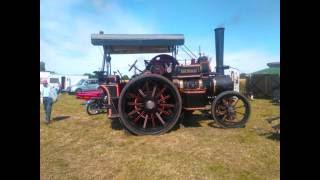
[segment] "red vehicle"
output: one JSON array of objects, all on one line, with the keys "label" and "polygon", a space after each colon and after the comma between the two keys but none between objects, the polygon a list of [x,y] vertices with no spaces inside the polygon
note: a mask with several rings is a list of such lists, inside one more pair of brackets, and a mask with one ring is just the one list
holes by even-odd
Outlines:
[{"label": "red vehicle", "polygon": [[[176,58],[176,55],[180,46],[184,45],[184,36],[181,34],[105,34],[102,32],[91,36],[92,45],[103,46],[104,51],[102,71],[98,73],[99,85],[99,91],[86,93],[82,93],[76,96],[85,99],[95,97],[104,97],[104,103],[107,110],[107,115],[109,119],[119,119],[125,130],[137,135],[152,135],[165,133],[171,130],[181,120],[180,115],[185,112],[191,112],[197,110],[211,114],[213,119],[223,127],[228,128],[234,128],[245,127],[250,115],[250,105],[246,97],[234,90],[233,82],[230,76],[224,74],[224,69],[229,68],[223,64],[223,48],[224,28],[215,28],[216,52],[216,70],[214,73],[211,69],[208,57],[202,55],[196,59],[192,59],[191,64],[187,65],[180,64]],[[128,83],[120,81],[120,75],[111,75],[111,58],[110,54],[135,54],[137,53],[160,53],[150,60],[145,60],[145,69],[141,70],[136,67],[136,60],[131,66],[129,70],[135,69],[135,75],[130,79]],[[170,55],[161,53],[171,53]]]},{"label": "red vehicle", "polygon": [[90,90],[92,91],[77,92],[76,94],[76,98],[78,99],[82,99],[87,101],[93,98],[99,98],[103,95],[100,93],[104,93],[99,90]]}]

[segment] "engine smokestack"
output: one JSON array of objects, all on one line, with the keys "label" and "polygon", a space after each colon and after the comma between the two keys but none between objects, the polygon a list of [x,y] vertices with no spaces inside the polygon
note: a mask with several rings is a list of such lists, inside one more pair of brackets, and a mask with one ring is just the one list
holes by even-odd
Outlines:
[{"label": "engine smokestack", "polygon": [[216,56],[216,73],[219,75],[224,75],[224,65],[223,61],[224,47],[224,28],[222,27],[215,29],[215,38]]}]

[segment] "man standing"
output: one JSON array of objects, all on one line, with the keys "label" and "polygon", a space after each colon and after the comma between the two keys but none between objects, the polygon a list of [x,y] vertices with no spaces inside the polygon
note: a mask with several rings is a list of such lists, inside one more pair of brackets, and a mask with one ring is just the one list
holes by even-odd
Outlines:
[{"label": "man standing", "polygon": [[45,122],[48,126],[49,122],[50,124],[51,112],[53,101],[52,97],[50,96],[51,92],[49,92],[53,90],[53,88],[49,86],[47,80],[44,80],[43,82],[43,86],[41,88],[40,92],[42,100],[44,107],[45,114],[46,116]]}]

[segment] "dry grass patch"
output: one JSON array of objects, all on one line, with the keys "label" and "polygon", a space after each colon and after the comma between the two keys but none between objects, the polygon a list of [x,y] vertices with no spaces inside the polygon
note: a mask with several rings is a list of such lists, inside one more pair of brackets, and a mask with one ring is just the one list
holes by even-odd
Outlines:
[{"label": "dry grass patch", "polygon": [[214,127],[213,121],[196,113],[195,117],[186,118],[188,126],[184,128],[178,128],[166,134],[158,136],[144,136],[140,137],[127,135],[121,130],[111,129],[111,122],[107,119],[105,114],[90,116],[86,114],[85,106],[80,105],[84,101],[78,100],[73,96],[62,95],[53,108],[53,118],[64,117],[46,126],[43,122],[44,114],[41,106],[40,145],[41,143],[40,156],[41,179],[151,179],[279,179],[280,169],[280,144],[278,140],[272,138],[272,128],[264,119],[271,116],[279,115],[279,107],[271,104],[268,100],[258,100],[252,101],[252,115],[246,128],[236,129],[222,129]]}]

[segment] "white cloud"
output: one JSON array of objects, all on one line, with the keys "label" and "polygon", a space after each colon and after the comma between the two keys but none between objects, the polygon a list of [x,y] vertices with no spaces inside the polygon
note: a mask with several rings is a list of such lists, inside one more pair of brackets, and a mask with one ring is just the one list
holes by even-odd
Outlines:
[{"label": "white cloud", "polygon": [[[116,0],[107,1],[99,0],[93,0],[89,1],[83,0],[41,0],[40,19],[41,19],[40,28],[40,60],[44,60],[46,64],[46,68],[60,73],[73,74],[81,74],[95,71],[100,69],[103,55],[102,48],[91,44],[90,35],[93,33],[98,33],[101,29],[106,33],[157,33],[157,29],[152,25],[148,24],[144,24],[142,20],[137,18],[118,5]],[[279,61],[279,57],[275,57],[262,50],[256,49],[245,49],[233,52],[229,52],[226,48],[224,60],[225,64],[235,67],[244,72],[249,73],[260,69],[267,68],[266,63],[273,61]],[[122,74],[132,75],[134,72],[128,72],[128,65],[138,59],[138,68],[144,69],[144,59],[150,59],[157,54],[135,54],[133,55],[112,55],[112,70],[115,71],[119,69]],[[200,40],[193,37],[186,39],[187,46],[192,42],[193,44],[200,45],[203,52],[210,57],[212,57],[212,68],[215,68],[215,58],[214,39],[213,32],[209,31]],[[81,10],[77,8],[80,4],[91,2],[91,6],[94,11],[76,12]],[[179,60],[189,59],[191,58],[180,49],[178,57]],[[195,47],[189,47],[197,56],[198,46]]]},{"label": "white cloud", "polygon": [[[74,8],[83,3],[88,3],[88,1],[78,1],[74,0],[62,1],[56,1],[42,0],[40,14],[41,12],[40,35],[40,60],[45,61],[47,69],[61,73],[76,74],[90,73],[96,70],[100,69],[102,61],[102,48],[98,46],[93,46],[91,43],[90,35],[99,31],[102,30],[106,33],[152,33],[153,31],[152,27],[144,25],[141,20],[137,19],[133,16],[117,5],[116,1],[91,0],[91,5],[95,7],[95,11],[88,13],[75,13],[78,9]],[[114,55],[112,59],[113,70],[118,69],[125,72],[128,68],[128,63],[132,63],[137,56],[133,55]]]}]

